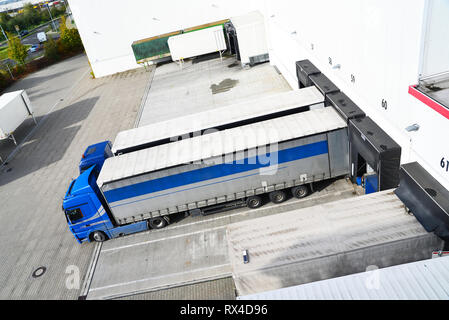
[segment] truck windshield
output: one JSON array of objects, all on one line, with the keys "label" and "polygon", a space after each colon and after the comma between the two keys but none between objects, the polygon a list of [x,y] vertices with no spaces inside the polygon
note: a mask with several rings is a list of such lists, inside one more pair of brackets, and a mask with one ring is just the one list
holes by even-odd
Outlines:
[{"label": "truck windshield", "polygon": [[69,209],[65,211],[67,217],[70,221],[72,224],[77,221],[81,219],[83,216],[81,210],[78,208],[74,208],[76,209]]},{"label": "truck windshield", "polygon": [[80,172],[80,174],[87,170],[88,169],[93,165],[91,164],[88,165],[83,167],[81,167]]},{"label": "truck windshield", "polygon": [[96,151],[96,147],[92,147],[90,148],[86,151],[85,156],[87,156],[95,152]]}]

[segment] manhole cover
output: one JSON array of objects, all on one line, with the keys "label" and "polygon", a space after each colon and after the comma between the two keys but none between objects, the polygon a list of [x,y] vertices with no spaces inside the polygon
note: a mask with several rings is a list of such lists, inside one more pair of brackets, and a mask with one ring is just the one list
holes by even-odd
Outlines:
[{"label": "manhole cover", "polygon": [[46,271],[46,267],[42,266],[33,271],[32,276],[33,278],[37,278],[43,275]]}]

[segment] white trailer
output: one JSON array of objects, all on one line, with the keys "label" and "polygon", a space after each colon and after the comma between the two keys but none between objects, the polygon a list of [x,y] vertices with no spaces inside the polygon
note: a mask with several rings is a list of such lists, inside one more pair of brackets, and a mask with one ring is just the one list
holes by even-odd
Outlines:
[{"label": "white trailer", "polygon": [[324,101],[324,97],[315,86],[311,86],[297,90],[285,92],[257,99],[242,102],[214,109],[148,125],[119,132],[112,146],[112,152],[116,155],[139,150],[155,146],[177,140],[178,137],[189,137],[197,133],[201,134],[212,132],[210,129],[222,130],[237,127],[243,124],[249,124],[261,121],[299,112],[303,110],[307,110],[309,106],[322,106]]},{"label": "white trailer", "polygon": [[289,189],[298,198],[305,196],[308,192],[307,184],[348,174],[349,168],[347,137],[347,124],[333,108],[322,108],[255,123],[137,151],[106,159],[98,177],[97,183],[117,223],[121,225],[187,211],[192,214],[208,214],[225,206],[245,204],[253,209],[262,204],[261,194],[268,193],[273,202],[278,203],[286,199],[286,192],[281,189]]},{"label": "white trailer", "polygon": [[16,129],[22,124],[27,117],[31,116],[36,124],[37,123],[34,117],[33,110],[31,103],[24,89],[17,91],[6,93],[0,96],[0,140],[7,139],[12,139],[16,145],[17,142],[13,134]]},{"label": "white trailer", "polygon": [[269,60],[268,48],[266,40],[266,33],[264,19],[263,15],[258,11],[254,11],[244,15],[235,17],[230,19],[233,26],[234,27],[238,42],[238,51],[242,66],[248,65],[252,65],[256,63],[264,62]]},{"label": "white trailer", "polygon": [[[409,212],[404,204],[391,189],[362,196],[328,203],[228,225],[227,230],[228,247],[235,284],[239,297],[347,275],[366,271],[370,267],[382,268],[430,258],[433,251],[438,251],[444,243],[433,233],[427,232],[414,215]],[[249,262],[245,264],[242,251],[247,251]]]},{"label": "white trailer", "polygon": [[38,33],[37,34],[37,38],[40,43],[47,41],[47,37],[45,32],[40,32]]},{"label": "white trailer", "polygon": [[222,24],[219,26],[211,27],[196,31],[193,31],[170,37],[167,42],[169,47],[171,56],[173,61],[178,61],[182,62],[184,59],[215,52],[219,52],[221,57],[222,52],[227,48]]}]

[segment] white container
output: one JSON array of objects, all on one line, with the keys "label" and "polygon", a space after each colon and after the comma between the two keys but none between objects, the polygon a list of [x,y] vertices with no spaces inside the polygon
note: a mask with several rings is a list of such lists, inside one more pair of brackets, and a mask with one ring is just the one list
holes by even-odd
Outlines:
[{"label": "white container", "polygon": [[40,32],[38,33],[37,34],[37,38],[40,43],[47,41],[47,38],[45,32]]},{"label": "white container", "polygon": [[196,31],[186,33],[170,37],[168,40],[168,44],[173,61],[177,61],[188,58],[214,52],[220,52],[227,49],[224,37],[223,25],[212,27]]},{"label": "white container", "polygon": [[237,37],[242,67],[243,66],[251,63],[251,58],[255,58],[256,62],[268,61],[268,48],[266,40],[266,34],[263,14],[258,11],[254,11],[247,14],[230,19],[235,29]]},{"label": "white container", "polygon": [[13,136],[13,132],[19,127],[28,116],[32,116],[34,120],[32,107],[31,103],[25,91],[23,90],[6,93],[0,96],[0,140],[3,139],[11,138],[15,141]]}]

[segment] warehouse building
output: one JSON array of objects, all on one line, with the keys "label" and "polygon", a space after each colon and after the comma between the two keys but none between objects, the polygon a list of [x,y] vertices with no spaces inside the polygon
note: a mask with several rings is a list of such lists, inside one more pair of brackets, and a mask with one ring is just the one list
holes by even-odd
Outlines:
[{"label": "warehouse building", "polygon": [[69,1],[95,76],[100,77],[143,66],[136,62],[132,47],[132,42],[241,15],[257,9],[264,16],[270,63],[278,69],[294,90],[298,87],[295,62],[307,58],[402,147],[401,163],[417,161],[443,185],[449,190],[449,177],[447,167],[449,156],[449,147],[445,140],[448,117],[446,91],[426,90],[439,97],[427,99],[414,91],[413,86],[420,84],[424,87],[444,87],[444,72],[449,70],[449,46],[446,41],[449,29],[443,27],[449,16],[449,3],[443,0],[359,1],[355,0],[337,1],[326,0],[314,1],[230,1],[222,2],[198,1],[191,3],[179,1],[155,4],[142,0],[134,0],[131,5],[121,6],[106,0],[80,1]]}]

